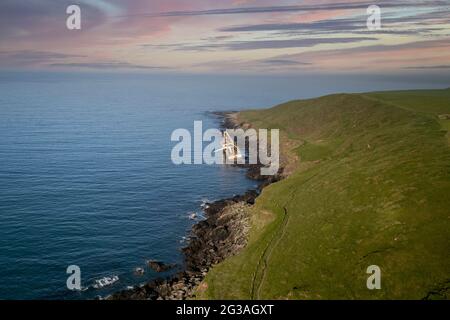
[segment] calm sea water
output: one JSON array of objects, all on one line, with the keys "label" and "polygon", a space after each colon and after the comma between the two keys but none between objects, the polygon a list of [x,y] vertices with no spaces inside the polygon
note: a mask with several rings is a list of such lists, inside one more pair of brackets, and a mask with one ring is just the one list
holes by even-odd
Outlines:
[{"label": "calm sea water", "polygon": [[[85,75],[4,73],[0,80],[0,299],[70,299],[91,298],[144,282],[158,275],[149,270],[143,277],[133,276],[133,268],[145,265],[145,259],[157,259],[169,263],[182,263],[180,248],[193,222],[187,218],[190,212],[199,212],[202,201],[232,196],[255,186],[255,182],[247,180],[241,169],[218,166],[195,165],[174,166],[170,159],[172,131],[178,128],[192,129],[194,120],[203,120],[205,128],[218,126],[218,119],[210,116],[207,111],[269,106],[289,99],[327,93],[310,83],[310,90],[302,90],[302,85],[289,80],[261,80],[257,78],[173,77],[133,75]],[[73,263],[81,268],[83,286],[87,287],[96,279],[106,276],[118,275],[121,280],[110,288],[74,293],[66,289],[66,268]],[[329,86],[329,92],[341,89]]]}]

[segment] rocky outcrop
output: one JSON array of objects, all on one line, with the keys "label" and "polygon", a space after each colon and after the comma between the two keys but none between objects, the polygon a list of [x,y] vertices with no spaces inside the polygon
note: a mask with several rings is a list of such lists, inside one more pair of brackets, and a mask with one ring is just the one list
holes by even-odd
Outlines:
[{"label": "rocky outcrop", "polygon": [[211,204],[205,210],[208,218],[193,226],[191,238],[188,246],[183,249],[185,258],[186,270],[194,272],[202,272],[215,264],[236,253],[246,245],[249,226],[249,216],[248,212],[249,206],[253,203],[257,193],[252,192],[240,197],[236,197],[231,199],[223,200]]},{"label": "rocky outcrop", "polygon": [[[189,244],[183,250],[185,258],[185,270],[168,279],[159,279],[138,287],[113,294],[109,299],[128,299],[139,300],[143,299],[158,300],[185,299],[193,296],[194,289],[203,279],[211,266],[220,262],[226,258],[235,254],[246,245],[249,226],[249,214],[248,210],[253,203],[258,194],[256,191],[248,191],[243,195],[207,204],[204,209],[207,218],[194,226],[191,232]],[[149,266],[160,273],[166,265],[157,261],[149,261]]]},{"label": "rocky outcrop", "polygon": [[171,264],[165,264],[162,262],[154,260],[150,260],[146,262],[148,263],[147,264],[150,268],[159,273],[160,272],[164,272],[169,270],[175,267],[175,265]]},{"label": "rocky outcrop", "polygon": [[186,298],[201,281],[202,277],[186,272],[181,272],[168,279],[158,279],[150,282],[142,286],[116,293],[109,297],[110,300],[181,300]]}]

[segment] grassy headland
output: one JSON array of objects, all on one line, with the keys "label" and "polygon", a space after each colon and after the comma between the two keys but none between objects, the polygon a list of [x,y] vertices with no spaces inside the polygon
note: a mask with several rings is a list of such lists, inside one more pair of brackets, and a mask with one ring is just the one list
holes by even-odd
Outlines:
[{"label": "grassy headland", "polygon": [[[337,94],[314,99],[289,102],[267,110],[247,111],[238,114],[239,121],[257,128],[280,128],[283,159],[289,177],[265,188],[252,208],[251,227],[248,245],[237,255],[228,259],[212,268],[197,292],[199,298],[224,299],[407,299],[449,298],[450,280],[450,120],[446,117],[450,112],[450,90],[431,90],[354,94]],[[368,290],[366,268],[371,265],[378,265],[381,269],[381,290]]]}]

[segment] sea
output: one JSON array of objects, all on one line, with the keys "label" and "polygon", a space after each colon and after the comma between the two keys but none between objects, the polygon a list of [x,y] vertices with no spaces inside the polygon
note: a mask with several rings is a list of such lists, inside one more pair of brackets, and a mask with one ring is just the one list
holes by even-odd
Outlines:
[{"label": "sea", "polygon": [[[243,169],[228,166],[194,165],[174,165],[170,154],[176,142],[171,141],[172,131],[181,128],[193,131],[194,121],[202,121],[204,129],[220,127],[221,119],[210,112],[268,107],[289,100],[348,90],[361,91],[392,88],[392,83],[383,80],[335,82],[327,78],[312,80],[307,78],[299,79],[289,77],[190,75],[75,72],[0,72],[0,299],[95,299],[129,287],[142,284],[157,277],[165,277],[181,269],[183,264],[182,248],[193,224],[202,218],[202,204],[241,193],[256,187],[256,183],[246,178]],[[67,289],[67,267],[79,266],[82,291],[75,291]],[[158,274],[145,266],[148,259],[176,265],[175,269]],[[95,280],[118,275],[119,281],[100,289],[93,288]],[[133,272],[138,266],[145,269],[144,275],[137,275]],[[408,83],[399,81],[396,88],[409,88]],[[426,83],[415,83],[413,87],[431,86]],[[197,214],[196,220],[191,219],[192,212]]]}]

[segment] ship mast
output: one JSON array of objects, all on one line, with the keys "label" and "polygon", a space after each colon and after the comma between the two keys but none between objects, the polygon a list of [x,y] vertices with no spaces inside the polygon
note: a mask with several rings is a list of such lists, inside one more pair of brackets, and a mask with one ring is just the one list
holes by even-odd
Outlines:
[{"label": "ship mast", "polygon": [[216,151],[216,152],[223,151],[225,157],[230,160],[234,160],[239,158],[243,158],[237,145],[235,144],[233,139],[226,130],[222,132],[223,139],[222,146],[222,148],[217,150]]}]

